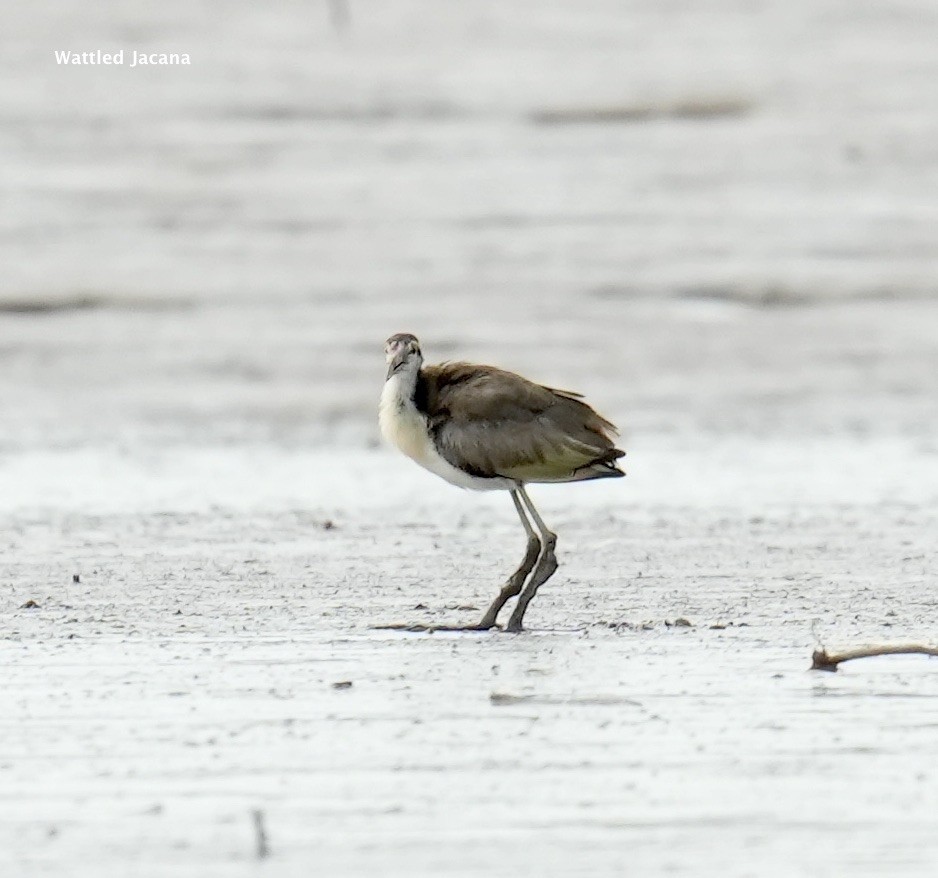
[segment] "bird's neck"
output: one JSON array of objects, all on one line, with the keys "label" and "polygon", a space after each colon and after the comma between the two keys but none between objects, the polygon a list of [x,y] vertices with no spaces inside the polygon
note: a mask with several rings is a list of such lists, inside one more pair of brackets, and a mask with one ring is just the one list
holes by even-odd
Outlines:
[{"label": "bird's neck", "polygon": [[428,437],[426,416],[418,407],[416,400],[419,376],[419,370],[399,370],[387,379],[383,388],[379,408],[379,423],[382,434],[386,440],[408,456],[419,462],[426,458]]},{"label": "bird's neck", "polygon": [[382,406],[392,405],[399,409],[416,407],[416,399],[418,395],[418,388],[420,381],[420,366],[402,368],[390,376],[386,382],[382,394]]}]

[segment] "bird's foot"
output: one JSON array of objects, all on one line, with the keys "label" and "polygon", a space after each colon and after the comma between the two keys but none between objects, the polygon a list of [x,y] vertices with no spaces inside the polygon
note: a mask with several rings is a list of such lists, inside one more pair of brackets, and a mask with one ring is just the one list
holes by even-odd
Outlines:
[{"label": "bird's foot", "polygon": [[479,623],[463,625],[439,625],[416,623],[393,623],[389,624],[371,626],[371,630],[394,630],[418,633],[453,632],[484,632],[500,626]]},{"label": "bird's foot", "polygon": [[374,625],[368,627],[372,630],[393,630],[402,631],[423,632],[429,630],[431,626],[421,624],[407,623],[388,623],[390,624]]},{"label": "bird's foot", "polygon": [[476,624],[456,625],[443,625],[429,626],[428,629],[431,632],[439,631],[446,632],[484,632],[501,627],[494,624],[490,624],[474,623]]}]

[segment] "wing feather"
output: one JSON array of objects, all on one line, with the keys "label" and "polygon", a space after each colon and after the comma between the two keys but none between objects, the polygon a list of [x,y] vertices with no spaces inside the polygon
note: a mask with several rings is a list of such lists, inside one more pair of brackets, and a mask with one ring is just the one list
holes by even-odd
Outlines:
[{"label": "wing feather", "polygon": [[[579,395],[538,385],[513,373],[491,367],[460,363],[446,363],[421,370],[424,381],[422,400],[434,440],[441,455],[453,465],[480,477],[503,477],[523,482],[560,481],[620,474],[613,462],[625,453],[615,448],[613,437],[617,434],[614,425],[580,400]],[[605,469],[585,473],[583,469],[595,464],[608,464]]]}]

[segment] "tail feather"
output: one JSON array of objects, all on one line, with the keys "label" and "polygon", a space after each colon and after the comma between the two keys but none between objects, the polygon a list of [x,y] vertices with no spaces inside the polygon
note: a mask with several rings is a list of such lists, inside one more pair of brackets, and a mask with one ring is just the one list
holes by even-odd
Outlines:
[{"label": "tail feather", "polygon": [[627,474],[621,469],[617,465],[614,461],[601,461],[589,464],[575,471],[570,481],[580,481],[607,478],[619,478],[623,477]]},{"label": "tail feather", "polygon": [[626,474],[618,465],[616,460],[627,455],[625,451],[615,448],[610,448],[594,460],[576,469],[566,481],[581,481],[606,478],[623,478]]}]

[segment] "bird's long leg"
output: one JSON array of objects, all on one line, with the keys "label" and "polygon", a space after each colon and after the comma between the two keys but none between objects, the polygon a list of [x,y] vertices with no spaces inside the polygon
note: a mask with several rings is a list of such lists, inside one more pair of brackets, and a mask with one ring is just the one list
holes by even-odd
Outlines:
[{"label": "bird's long leg", "polygon": [[554,551],[557,535],[549,530],[522,486],[518,485],[518,494],[530,514],[540,533],[541,551],[531,576],[519,597],[516,605],[509,619],[507,630],[513,632],[521,631],[523,617],[527,607],[539,588],[552,576],[558,566]]},{"label": "bird's long leg", "polygon": [[525,580],[531,572],[542,550],[541,540],[529,520],[519,496],[520,485],[518,489],[511,489],[511,496],[528,538],[525,556],[517,569],[509,578],[479,623],[458,626],[418,624],[396,624],[373,626],[380,630],[405,630],[414,632],[425,631],[431,633],[437,631],[451,632],[462,631],[487,631],[495,626],[498,614],[509,599],[522,592]]},{"label": "bird's long leg", "polygon": [[541,549],[541,543],[529,520],[518,494],[518,490],[512,489],[510,493],[517,512],[527,534],[527,545],[524,557],[518,568],[509,578],[478,624],[479,630],[486,630],[492,628],[495,624],[499,613],[507,601],[512,597],[521,593],[525,580],[534,567]]}]

